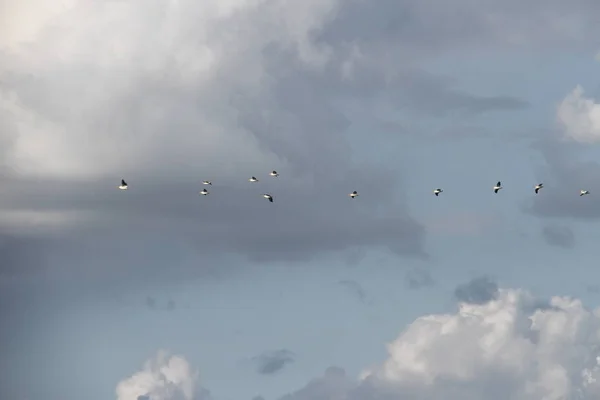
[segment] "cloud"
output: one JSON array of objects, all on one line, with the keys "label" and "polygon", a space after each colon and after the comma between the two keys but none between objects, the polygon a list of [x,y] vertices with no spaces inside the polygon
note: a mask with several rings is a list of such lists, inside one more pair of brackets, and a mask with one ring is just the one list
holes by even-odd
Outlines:
[{"label": "cloud", "polygon": [[407,286],[411,289],[418,289],[424,287],[435,285],[435,281],[428,270],[421,268],[412,268],[406,273],[405,280]]},{"label": "cloud", "polygon": [[584,97],[584,89],[578,84],[573,91],[567,95],[558,108],[557,113],[558,119],[563,126],[567,137],[577,142],[590,143],[594,143],[600,141],[600,104],[596,103],[593,99]]},{"label": "cloud", "polygon": [[270,351],[266,351],[257,356],[253,357],[253,361],[257,364],[257,372],[264,375],[269,375],[274,374],[282,370],[286,365],[294,362],[295,356],[293,352],[285,349],[279,349],[281,350]]},{"label": "cloud", "polygon": [[347,289],[363,303],[366,303],[366,293],[364,289],[360,283],[356,281],[352,280],[342,280],[337,283],[339,284]]},{"label": "cloud", "polygon": [[579,197],[579,191],[583,189],[587,190],[592,194],[600,191],[600,164],[594,161],[583,160],[581,156],[581,144],[566,143],[551,137],[536,142],[532,147],[540,152],[545,162],[540,168],[539,175],[548,176],[543,195],[533,197],[530,203],[523,206],[523,211],[539,217],[562,218],[566,217],[585,220],[600,218],[600,205],[588,196]]},{"label": "cloud", "polygon": [[454,292],[456,299],[461,302],[476,304],[483,304],[495,299],[498,294],[498,285],[485,276],[481,276],[473,279],[466,283],[457,286]]},{"label": "cloud", "polygon": [[564,226],[554,225],[544,226],[542,229],[542,235],[544,239],[548,244],[552,246],[556,246],[564,248],[573,248],[575,244],[575,237],[573,231],[569,228]]},{"label": "cloud", "polygon": [[147,361],[142,369],[123,381],[119,382],[116,388],[117,400],[138,400],[142,399],[157,400],[207,400],[210,394],[199,386],[199,377],[198,372],[193,370],[186,359],[180,356],[172,355],[161,349],[154,358]]},{"label": "cloud", "polygon": [[[593,400],[600,396],[600,310],[589,310],[577,299],[566,297],[554,297],[544,302],[524,290],[498,289],[496,296],[486,302],[462,302],[455,313],[426,315],[416,319],[393,341],[387,345],[388,356],[384,361],[364,370],[358,380],[348,376],[342,368],[332,367],[326,370],[323,376],[312,380],[303,387],[281,397],[280,400],[333,400],[343,398],[350,400],[388,400],[400,398],[419,400],[475,400],[479,399],[552,400],[570,399]],[[119,400],[132,400],[144,395],[159,400],[208,398],[206,390],[198,392],[191,390],[198,385],[198,376],[183,358],[160,353],[157,358],[148,362],[142,371],[119,383],[117,390]]]},{"label": "cloud", "polygon": [[345,398],[351,400],[388,400],[400,398],[419,400],[474,400],[478,399],[555,400],[574,398],[585,400],[597,399],[600,394],[600,311],[588,311],[579,300],[559,297],[552,298],[548,307],[538,308],[539,301],[525,291],[500,289],[495,299],[483,304],[462,303],[456,314],[429,315],[418,318],[388,346],[388,358],[381,364],[365,370],[358,382],[346,377],[342,369],[311,382],[303,388],[281,398],[287,400],[327,399]]},{"label": "cloud", "polygon": [[[415,67],[385,79],[379,79],[387,61],[363,55],[363,45],[355,49],[311,35],[333,24],[343,3],[332,0],[277,7],[249,1],[195,3],[190,1],[134,2],[74,2],[60,14],[28,19],[26,12],[18,15],[35,25],[26,45],[19,45],[16,39],[0,52],[0,79],[3,157],[8,172],[1,183],[7,190],[2,210],[22,225],[32,219],[31,212],[52,216],[49,235],[65,234],[80,241],[113,243],[159,231],[174,241],[186,241],[207,257],[233,251],[254,261],[305,260],[322,253],[363,246],[385,246],[401,256],[425,257],[424,228],[409,213],[402,191],[402,175],[382,165],[353,163],[346,131],[353,121],[337,100],[369,97],[397,92],[395,87],[406,86],[422,94],[415,108],[433,107],[425,101],[429,94],[443,100],[429,111],[436,112],[445,107],[472,109],[487,101],[461,92],[448,81]],[[200,180],[212,179],[211,195],[201,199],[198,194]],[[346,194],[353,189],[369,194],[350,204]],[[128,193],[114,190],[122,177],[131,185]],[[276,203],[270,204],[260,197],[265,190],[274,193]],[[344,65],[354,71],[351,79],[342,78],[339,72]],[[256,174],[262,181],[251,186],[246,178]],[[275,180],[265,174],[275,168],[282,174]],[[37,231],[38,227],[28,227],[25,234]],[[377,170],[378,180],[368,179]]]},{"label": "cloud", "polygon": [[[587,309],[580,300],[567,297],[553,297],[545,302],[521,289],[498,289],[495,296],[487,302],[461,302],[455,313],[425,315],[416,319],[387,346],[387,357],[382,362],[364,370],[358,379],[348,376],[342,367],[329,367],[323,376],[313,379],[303,387],[281,397],[280,400],[388,400],[400,398],[418,400],[477,400],[483,398],[498,400],[510,398],[517,400],[560,400],[567,399],[596,400],[600,394],[600,309],[594,310]],[[194,392],[192,388],[198,387],[198,375],[183,358],[160,353],[157,358],[149,361],[141,371],[118,384],[117,388],[118,400],[132,400],[144,395],[154,400],[194,399],[205,398],[210,394],[204,389]]]}]

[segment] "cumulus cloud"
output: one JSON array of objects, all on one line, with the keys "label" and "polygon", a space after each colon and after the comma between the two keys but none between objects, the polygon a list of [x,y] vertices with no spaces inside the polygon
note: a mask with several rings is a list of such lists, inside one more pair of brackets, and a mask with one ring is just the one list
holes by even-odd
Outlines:
[{"label": "cumulus cloud", "polygon": [[266,351],[257,356],[253,357],[253,360],[256,364],[257,372],[264,375],[270,375],[279,372],[287,365],[295,361],[295,357],[294,353],[286,349],[280,349],[273,351]]},{"label": "cumulus cloud", "polygon": [[172,355],[161,349],[154,358],[147,361],[142,369],[123,381],[119,382],[116,388],[117,400],[207,400],[210,394],[199,386],[199,375],[182,356]]},{"label": "cumulus cloud", "polygon": [[565,133],[569,138],[579,142],[590,143],[594,143],[600,141],[600,104],[596,103],[594,99],[585,97],[583,88],[578,84],[573,91],[566,96],[559,106],[557,112],[558,119],[565,129]]},{"label": "cumulus cloud", "polygon": [[[357,379],[348,376],[342,367],[330,367],[323,376],[312,380],[305,386],[284,396],[279,400],[389,400],[398,398],[416,400],[478,400],[482,398],[494,400],[510,399],[521,400],[562,400],[567,399],[596,400],[600,395],[600,309],[592,310],[586,308],[579,299],[556,296],[545,302],[521,289],[498,289],[495,296],[487,302],[461,302],[456,313],[426,315],[416,319],[393,341],[387,345],[388,356],[384,361],[364,370]],[[160,353],[157,358],[148,362],[142,371],[119,383],[117,390],[118,400],[133,400],[143,396],[158,400],[207,398],[208,391],[192,391],[198,384],[198,376],[183,358]]]},{"label": "cumulus cloud", "polygon": [[483,304],[462,303],[456,314],[429,315],[418,318],[395,340],[388,345],[388,359],[381,364],[365,371],[357,383],[345,377],[342,371],[317,379],[302,389],[282,398],[286,400],[333,399],[344,398],[354,400],[388,400],[400,398],[419,400],[475,400],[480,399],[551,400],[572,399],[591,400],[600,397],[600,311],[587,310],[578,299],[552,297],[547,307],[538,307],[540,302],[525,291],[500,289],[496,298]]},{"label": "cumulus cloud", "polygon": [[542,227],[542,235],[547,244],[554,246],[565,248],[572,248],[575,244],[575,236],[572,230],[566,226],[554,225],[550,225]]}]

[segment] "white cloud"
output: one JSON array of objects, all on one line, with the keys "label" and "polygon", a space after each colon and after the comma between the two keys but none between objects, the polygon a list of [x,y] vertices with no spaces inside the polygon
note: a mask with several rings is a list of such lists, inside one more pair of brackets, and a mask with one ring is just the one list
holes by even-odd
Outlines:
[{"label": "white cloud", "polygon": [[[456,314],[427,315],[417,319],[395,340],[388,345],[388,358],[380,364],[364,371],[358,380],[351,380],[340,368],[329,368],[322,377],[312,380],[305,387],[281,397],[286,400],[386,400],[400,398],[414,400],[479,400],[483,398],[491,400],[597,400],[600,396],[600,310],[587,310],[580,300],[564,297],[554,297],[548,302],[541,302],[526,291],[501,289],[496,299],[484,304],[460,303]],[[178,357],[170,362],[163,357],[162,362],[158,362],[119,384],[119,400],[136,400],[135,396],[150,392],[159,395],[168,382],[189,391],[196,381],[186,361]],[[162,396],[151,399],[167,400],[175,398]]]},{"label": "white cloud", "polygon": [[559,122],[564,126],[566,136],[578,142],[591,143],[600,141],[600,104],[595,102],[594,99],[584,97],[584,90],[579,84],[572,92],[568,94],[558,107],[557,114]]},{"label": "white cloud", "polygon": [[[457,314],[429,315],[418,318],[395,340],[388,345],[388,359],[378,366],[366,370],[354,387],[346,390],[345,398],[352,400],[379,400],[400,398],[414,400],[478,400],[482,399],[541,400],[562,400],[566,399],[593,400],[600,398],[600,311],[588,311],[579,300],[555,296],[545,305],[526,292],[519,290],[500,290],[497,299],[481,305],[461,303]],[[332,400],[340,393],[331,388],[332,380],[325,375],[298,391],[286,396],[285,400],[310,400],[327,388],[329,395],[318,398]]]},{"label": "white cloud", "polygon": [[193,370],[186,359],[180,356],[174,355],[169,355],[166,351],[160,350],[154,359],[148,360],[141,371],[136,372],[135,374],[119,383],[116,388],[117,400],[137,400],[141,396],[147,396],[148,400],[199,400],[204,397],[205,393],[199,386],[199,377],[198,372]]}]

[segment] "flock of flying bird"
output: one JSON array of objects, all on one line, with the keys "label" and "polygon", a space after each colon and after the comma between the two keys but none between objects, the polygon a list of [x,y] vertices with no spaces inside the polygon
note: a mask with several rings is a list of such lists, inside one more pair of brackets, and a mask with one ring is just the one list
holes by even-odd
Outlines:
[{"label": "flock of flying bird", "polygon": [[[498,193],[503,188],[499,180],[493,188],[494,193]],[[124,179],[121,179],[121,185],[117,187],[122,190],[128,190],[128,185]],[[534,186],[534,191],[536,194],[544,187],[542,182]],[[266,193],[262,196],[268,200],[272,203],[275,200],[271,194]],[[440,196],[438,195],[444,191],[440,188],[435,188],[433,192],[435,196]],[[349,192],[348,196],[353,199],[359,195],[357,191],[354,191],[350,193]],[[269,175],[273,177],[278,177],[279,175],[278,171],[272,170]],[[205,196],[209,194],[209,192],[206,188],[198,193]],[[589,194],[589,191],[581,189],[579,195],[582,196]],[[248,179],[251,182],[258,182],[259,180],[254,176]],[[202,183],[205,185],[212,185],[212,181],[204,180]]]}]

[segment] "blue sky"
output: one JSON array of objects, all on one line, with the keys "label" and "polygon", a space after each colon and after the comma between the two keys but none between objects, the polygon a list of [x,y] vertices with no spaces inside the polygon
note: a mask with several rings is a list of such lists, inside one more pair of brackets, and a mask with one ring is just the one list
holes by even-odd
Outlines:
[{"label": "blue sky", "polygon": [[[597,142],[600,138],[598,52],[597,3],[581,0],[571,7],[560,1],[521,3],[486,1],[475,7],[459,0],[454,10],[443,2],[385,1],[337,1],[267,4],[241,0],[219,5],[215,2],[110,2],[93,5],[80,1],[35,13],[36,0],[14,5],[0,1],[17,23],[0,28],[0,92],[2,173],[0,303],[1,397],[36,399],[114,399],[120,383],[122,400],[148,395],[154,400],[199,400],[204,394],[177,396],[145,387],[166,378],[140,379],[143,363],[165,348],[199,370],[199,379],[184,375],[216,399],[335,399],[334,392],[347,390],[348,399],[475,399],[483,386],[520,400],[557,399],[584,390],[575,378],[563,386],[525,368],[520,377],[485,378],[511,356],[495,359],[465,378],[430,366],[446,365],[442,355],[463,347],[436,333],[434,321],[458,322],[448,330],[483,341],[485,335],[461,311],[487,316],[504,311],[519,328],[522,318],[538,321],[540,336],[556,334],[569,343],[566,318],[593,337],[600,332],[600,318],[588,310],[598,307],[600,275],[595,265],[600,209],[594,197],[600,192]],[[518,363],[557,366],[577,377],[592,367],[574,348],[596,353],[596,338],[556,349],[542,340]],[[290,351],[293,359],[272,373],[260,374],[259,365],[280,349]],[[345,369],[352,390],[324,379],[312,381],[333,365]],[[458,286],[487,295],[490,301],[470,305],[455,296]],[[543,315],[529,309],[529,301],[520,288],[556,308]],[[526,334],[515,328],[514,335],[496,335],[496,342],[517,346]],[[589,108],[564,100],[580,84]],[[426,369],[411,373],[410,349],[418,349]],[[482,348],[464,350],[463,366],[477,365]],[[211,195],[200,199],[197,193],[203,179],[212,179]],[[499,288],[491,292],[476,285],[482,276]],[[441,382],[429,386],[414,376],[435,375]],[[581,300],[587,308],[555,298],[567,295]],[[122,177],[132,186],[126,193],[115,189]],[[585,386],[587,400],[599,394],[598,388]],[[373,378],[363,381],[355,379],[370,367]],[[272,205],[260,198],[265,191],[276,196]],[[536,197],[532,187],[541,181],[547,186]],[[529,384],[547,392],[518,392]],[[505,188],[495,195],[491,188],[500,179]],[[431,193],[436,186],[445,189],[439,198]],[[266,175],[275,168],[282,174],[276,179]],[[591,196],[577,196],[584,184]],[[346,195],[354,189],[361,193],[355,200]],[[259,175],[256,187],[246,179]]]}]

